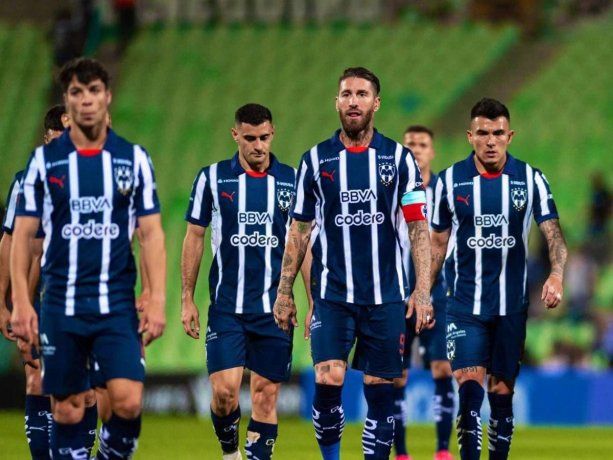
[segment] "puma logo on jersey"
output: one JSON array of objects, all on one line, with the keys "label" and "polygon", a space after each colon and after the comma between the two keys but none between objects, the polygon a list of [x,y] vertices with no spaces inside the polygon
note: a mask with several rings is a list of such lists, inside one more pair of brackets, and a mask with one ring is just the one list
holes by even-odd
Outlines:
[{"label": "puma logo on jersey", "polygon": [[469,194],[465,197],[458,195],[457,194],[456,201],[464,203],[467,206],[469,206],[469,202],[470,194]]},{"label": "puma logo on jersey", "polygon": [[321,172],[321,176],[322,178],[326,178],[332,182],[334,182],[334,176],[335,170],[333,170],[330,172],[322,170]]},{"label": "puma logo on jersey", "polygon": [[50,175],[49,178],[49,183],[52,184],[58,185],[59,187],[63,189],[64,187],[65,175],[61,176],[60,178],[53,176]]},{"label": "puma logo on jersey", "polygon": [[233,202],[235,193],[236,193],[235,191],[230,194],[230,193],[223,191],[220,193],[221,198],[225,198],[229,200],[231,202]]}]

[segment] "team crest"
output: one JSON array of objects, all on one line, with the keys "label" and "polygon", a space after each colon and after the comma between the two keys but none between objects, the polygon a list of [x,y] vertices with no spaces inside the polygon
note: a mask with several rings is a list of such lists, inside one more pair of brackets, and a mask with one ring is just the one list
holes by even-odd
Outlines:
[{"label": "team crest", "polygon": [[516,188],[511,190],[511,196],[514,208],[518,211],[521,211],[525,206],[527,199],[527,193],[525,189]]},{"label": "team crest", "polygon": [[383,185],[388,186],[392,183],[396,174],[396,166],[391,163],[381,163],[379,166],[379,174]]},{"label": "team crest", "polygon": [[447,340],[447,344],[446,349],[447,358],[449,361],[453,361],[455,357],[456,353],[456,351],[455,340]]},{"label": "team crest", "polygon": [[282,212],[288,212],[292,204],[294,193],[287,189],[279,189],[277,192],[278,205]]},{"label": "team crest", "polygon": [[116,166],[114,170],[114,175],[117,186],[117,190],[123,195],[127,195],[131,192],[133,183],[133,177],[132,168],[129,166]]}]

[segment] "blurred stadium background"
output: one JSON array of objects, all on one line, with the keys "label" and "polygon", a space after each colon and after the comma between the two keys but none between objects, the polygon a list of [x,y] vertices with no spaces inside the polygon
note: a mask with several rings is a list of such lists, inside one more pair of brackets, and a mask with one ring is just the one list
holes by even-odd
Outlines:
[{"label": "blurred stadium background", "polygon": [[[147,147],[155,163],[167,240],[169,271],[166,334],[147,350],[148,384],[146,408],[154,413],[208,413],[208,389],[204,367],[204,344],[186,337],[180,323],[180,248],[185,226],[183,218],[192,181],[201,166],[229,157],[235,147],[229,132],[235,108],[247,102],[260,102],[272,108],[277,131],[273,149],[285,162],[296,165],[302,152],[337,128],[338,120],[333,106],[337,77],[347,65],[366,65],[382,80],[382,106],[375,125],[386,135],[400,139],[407,124],[431,125],[436,132],[437,170],[469,154],[464,134],[471,105],[482,96],[498,97],[509,105],[516,134],[511,152],[543,170],[549,178],[571,249],[564,305],[548,313],[537,300],[548,266],[546,251],[537,231],[531,239],[530,281],[534,289],[524,369],[517,390],[517,420],[523,424],[613,425],[613,272],[610,223],[613,158],[609,144],[613,123],[613,17],[608,0],[100,0],[0,2],[0,192],[5,194],[15,171],[24,167],[29,151],[42,140],[42,115],[60,96],[52,78],[59,65],[75,55],[85,54],[97,57],[112,70],[114,101],[111,108],[114,128],[122,135]],[[309,415],[310,353],[301,328],[295,333],[294,381],[282,391],[280,410],[289,417]],[[17,409],[23,402],[23,371],[14,345],[2,340],[0,344],[0,409]],[[410,418],[422,424],[431,420],[430,383],[426,371],[415,371],[409,385]],[[352,375],[347,385],[348,419],[361,419],[360,376]],[[196,298],[204,317],[208,306],[206,275],[210,261],[210,250],[204,260]],[[0,427],[18,419],[14,413],[0,414]],[[303,314],[307,307],[301,287],[295,291]],[[613,443],[603,440],[603,451],[613,452]],[[528,441],[518,435],[514,448]],[[302,434],[312,442],[307,423]]]}]

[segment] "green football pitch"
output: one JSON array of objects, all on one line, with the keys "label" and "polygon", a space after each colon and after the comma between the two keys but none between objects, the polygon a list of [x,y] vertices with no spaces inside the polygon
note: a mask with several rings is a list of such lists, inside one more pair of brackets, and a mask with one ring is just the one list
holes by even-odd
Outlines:
[{"label": "green football pitch", "polygon": [[[518,427],[515,432],[511,458],[526,460],[588,459],[593,460],[613,458],[613,427],[567,428],[556,427],[552,428]],[[222,459],[210,421],[193,417],[163,416],[145,416],[136,459],[174,459],[178,460],[197,459]],[[308,460],[320,459],[311,424],[307,421],[296,419],[283,419],[280,424],[279,437],[275,451],[275,459]],[[0,412],[0,458],[5,459],[28,459],[28,454],[23,427],[22,414],[15,412]],[[434,434],[433,427],[421,425],[409,425],[407,439],[414,460],[433,458]],[[361,459],[361,425],[349,424],[345,429],[342,446],[342,458],[348,460]],[[247,420],[243,420],[240,438],[244,438]],[[486,441],[484,438],[484,451],[482,457],[486,458]],[[457,446],[454,441],[452,451],[457,454]]]}]

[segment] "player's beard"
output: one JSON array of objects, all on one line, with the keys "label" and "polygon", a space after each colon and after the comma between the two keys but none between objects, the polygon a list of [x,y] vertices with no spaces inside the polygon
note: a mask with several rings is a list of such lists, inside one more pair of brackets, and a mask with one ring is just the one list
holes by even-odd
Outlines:
[{"label": "player's beard", "polygon": [[342,112],[340,112],[340,119],[343,130],[347,136],[351,139],[355,139],[359,138],[360,133],[367,129],[371,122],[374,114],[374,109],[370,109],[369,111],[363,113],[362,118],[357,120],[349,117]]}]

